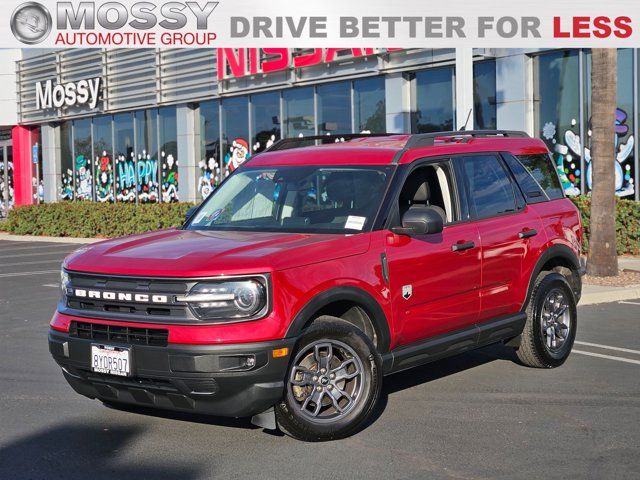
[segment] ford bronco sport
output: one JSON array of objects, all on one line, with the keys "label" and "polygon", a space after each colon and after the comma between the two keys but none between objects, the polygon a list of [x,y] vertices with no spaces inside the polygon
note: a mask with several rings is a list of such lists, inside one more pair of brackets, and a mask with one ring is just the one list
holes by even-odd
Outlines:
[{"label": "ford bronco sport", "polygon": [[62,297],[50,324],[49,347],[69,384],[80,394],[117,406],[136,405],[233,417],[252,416],[259,426],[277,428],[303,441],[327,440],[349,436],[365,426],[380,395],[383,376],[500,341],[515,348],[522,364],[540,368],[558,367],[568,358],[576,333],[576,305],[581,295],[581,225],[576,207],[565,198],[554,165],[543,142],[516,131],[464,131],[433,134],[325,137],[282,140],[236,169],[210,197],[188,214],[183,227],[105,241],[77,250],[65,259],[62,271]]}]

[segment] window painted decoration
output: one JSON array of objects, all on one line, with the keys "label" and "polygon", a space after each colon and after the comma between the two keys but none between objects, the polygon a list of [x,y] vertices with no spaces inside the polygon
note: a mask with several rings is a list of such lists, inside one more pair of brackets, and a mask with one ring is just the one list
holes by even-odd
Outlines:
[{"label": "window painted decoration", "polygon": [[202,200],[206,199],[221,182],[221,169],[216,160],[215,157],[211,157],[207,160],[202,160],[199,162],[200,176],[198,182],[198,187]]},{"label": "window painted decoration", "polygon": [[165,151],[161,152],[162,162],[162,202],[176,202],[179,200],[178,193],[178,162],[171,153],[167,154]]},{"label": "window painted decoration", "polygon": [[75,172],[76,199],[81,200],[92,200],[92,186],[91,161],[87,159],[84,155],[81,154],[76,157],[74,166]]},{"label": "window painted decoration", "polygon": [[[635,139],[633,135],[628,135],[630,131],[629,127],[626,123],[628,116],[624,110],[617,107],[615,121],[615,142],[616,156],[612,159],[611,166],[615,171],[615,192],[620,198],[635,194],[635,187],[631,172]],[[558,171],[565,193],[572,196],[580,194],[579,182],[581,177],[580,164],[579,159],[583,150],[583,143],[578,133],[570,129],[564,132],[564,143],[555,145],[555,159]],[[592,132],[590,128],[587,133],[587,142],[584,148],[584,156],[586,167],[586,183],[587,191],[592,190],[591,136]],[[555,134],[555,125],[548,123],[543,127],[543,136],[547,139],[553,138]]]},{"label": "window painted decoration", "polygon": [[132,152],[130,156],[119,155],[115,160],[116,168],[117,193],[116,197],[118,202],[135,202],[136,198],[136,184],[135,163]]},{"label": "window painted decoration", "polygon": [[158,184],[157,180],[158,176],[158,160],[153,158],[144,149],[141,155],[139,153],[136,165],[138,197],[139,202],[143,203],[158,202]]},{"label": "window painted decoration", "polygon": [[233,142],[228,153],[226,155],[224,161],[225,165],[229,172],[232,172],[240,166],[247,160],[250,158],[249,145],[245,139],[238,137]]},{"label": "window painted decoration", "polygon": [[105,150],[100,157],[97,157],[95,168],[96,196],[96,201],[104,203],[105,202],[114,202],[113,183],[113,173],[112,162]]}]

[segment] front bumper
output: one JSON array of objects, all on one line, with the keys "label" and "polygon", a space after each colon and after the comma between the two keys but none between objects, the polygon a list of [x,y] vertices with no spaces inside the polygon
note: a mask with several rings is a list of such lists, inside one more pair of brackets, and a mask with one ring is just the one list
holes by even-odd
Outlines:
[{"label": "front bumper", "polygon": [[[104,342],[74,337],[51,329],[49,336],[49,349],[56,362],[61,366],[64,376],[73,389],[80,394],[103,401],[172,410],[223,416],[237,417],[250,416],[265,410],[282,398],[289,357],[273,358],[272,350],[287,347],[292,351],[296,339],[286,339],[270,342],[224,345],[184,345],[170,344],[166,347],[124,344],[108,341],[109,345],[131,348],[132,377],[122,377],[92,372],[90,366],[91,345]],[[254,355],[256,360],[256,366],[247,371],[220,371],[224,362],[220,359],[237,356]]]}]

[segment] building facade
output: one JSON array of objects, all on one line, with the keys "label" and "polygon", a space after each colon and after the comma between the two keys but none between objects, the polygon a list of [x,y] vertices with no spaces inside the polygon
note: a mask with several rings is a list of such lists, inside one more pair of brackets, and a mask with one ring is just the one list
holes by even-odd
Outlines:
[{"label": "building facade", "polygon": [[[12,203],[22,204],[43,201],[151,202],[196,201],[206,198],[233,169],[280,138],[355,132],[425,132],[466,128],[523,130],[546,141],[554,157],[565,191],[570,195],[588,193],[591,187],[590,140],[590,51],[586,50],[437,49],[302,49],[132,50],[72,49],[43,51],[23,50],[21,59],[16,62],[16,123],[0,142],[0,150],[12,147]],[[617,156],[610,161],[616,173],[616,195],[638,200],[638,88],[640,80],[637,49],[620,49],[618,60],[618,108],[616,118]],[[5,185],[2,200],[9,207],[9,192]],[[7,166],[0,172],[8,181]]]}]

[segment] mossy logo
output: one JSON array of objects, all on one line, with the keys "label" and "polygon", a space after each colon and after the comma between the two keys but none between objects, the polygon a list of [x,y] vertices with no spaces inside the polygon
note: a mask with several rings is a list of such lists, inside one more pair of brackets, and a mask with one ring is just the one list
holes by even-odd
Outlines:
[{"label": "mossy logo", "polygon": [[26,2],[17,7],[14,11],[11,17],[11,28],[14,35],[18,40],[26,44],[36,44],[41,42],[50,34],[52,27],[52,19],[50,14],[46,7],[36,2]]}]

